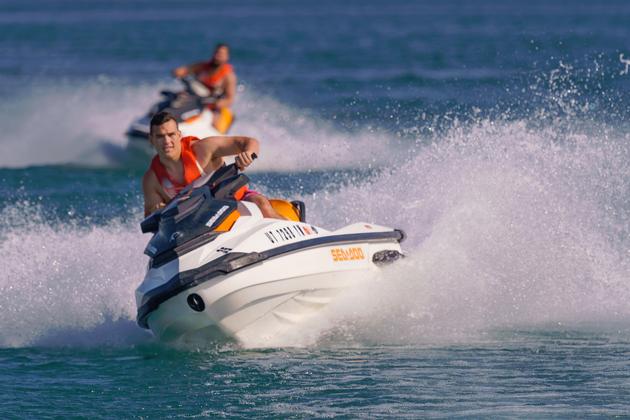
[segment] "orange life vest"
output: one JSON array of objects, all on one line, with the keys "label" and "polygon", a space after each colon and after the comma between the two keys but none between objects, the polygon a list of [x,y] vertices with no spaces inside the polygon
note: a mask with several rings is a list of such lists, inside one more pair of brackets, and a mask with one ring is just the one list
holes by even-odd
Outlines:
[{"label": "orange life vest", "polygon": [[[217,70],[210,74],[206,72],[199,77],[199,80],[210,89],[216,89],[226,76],[233,73],[233,68],[231,64],[225,64],[221,65]],[[210,65],[207,66],[210,67]]]},{"label": "orange life vest", "polygon": [[172,198],[187,185],[206,173],[198,162],[192,146],[193,142],[199,139],[193,136],[188,136],[181,139],[181,158],[184,170],[184,184],[179,183],[176,179],[171,178],[163,164],[161,162],[158,154],[154,157],[151,163],[151,168],[156,175],[165,192]]},{"label": "orange life vest", "polygon": [[[156,175],[165,192],[172,198],[184,188],[198,178],[207,175],[197,160],[195,153],[192,147],[192,143],[200,139],[193,136],[188,136],[181,139],[181,158],[184,170],[184,184],[180,183],[176,180],[170,177],[167,170],[161,162],[158,154],[154,157],[151,163],[151,169]],[[257,192],[249,190],[248,186],[245,185],[234,192],[233,197],[237,200],[241,200],[248,194],[258,194]]]}]

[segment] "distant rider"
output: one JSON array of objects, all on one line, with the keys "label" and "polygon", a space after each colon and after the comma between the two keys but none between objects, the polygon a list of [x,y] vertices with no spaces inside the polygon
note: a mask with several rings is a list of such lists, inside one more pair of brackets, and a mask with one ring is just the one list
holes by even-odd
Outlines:
[{"label": "distant rider", "polygon": [[[151,144],[157,152],[143,178],[142,185],[144,197],[144,209],[145,217],[164,206],[180,191],[186,186],[198,178],[211,173],[224,165],[223,157],[236,155],[235,162],[241,171],[253,162],[252,153],[259,154],[259,143],[255,138],[238,136],[216,136],[200,139],[191,136],[183,138],[174,117],[167,112],[159,112],[151,119],[149,138]],[[242,199],[257,204],[264,217],[283,219],[274,209],[267,198],[254,190],[246,190]]]},{"label": "distant rider", "polygon": [[208,106],[213,112],[213,125],[221,134],[225,134],[232,124],[234,117],[230,108],[234,101],[236,92],[237,78],[234,72],[232,65],[228,63],[229,59],[229,48],[227,44],[220,43],[216,45],[212,58],[208,61],[204,61],[185,66],[179,67],[173,70],[173,75],[178,78],[183,78],[191,74],[209,90],[208,102]]}]

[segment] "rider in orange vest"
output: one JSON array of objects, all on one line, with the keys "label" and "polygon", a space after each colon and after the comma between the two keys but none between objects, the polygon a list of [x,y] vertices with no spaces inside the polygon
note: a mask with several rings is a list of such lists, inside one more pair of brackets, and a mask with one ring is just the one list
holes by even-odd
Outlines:
[{"label": "rider in orange vest", "polygon": [[195,76],[210,92],[209,98],[215,100],[207,106],[213,111],[214,116],[213,121],[213,125],[221,134],[225,134],[232,124],[234,117],[230,108],[234,101],[236,90],[237,79],[232,66],[229,62],[229,46],[221,43],[216,46],[212,58],[208,61],[199,62],[186,66],[182,66],[172,70],[175,77],[182,78],[191,74]]},{"label": "rider in orange vest", "polygon": [[[144,210],[145,216],[163,207],[180,191],[187,185],[200,177],[211,173],[220,168],[224,164],[223,157],[236,155],[235,161],[241,170],[253,163],[252,154],[260,154],[258,140],[250,137],[232,136],[217,136],[200,139],[193,137],[182,137],[174,117],[166,112],[159,112],[151,119],[149,139],[157,153],[143,178]],[[268,199],[259,193],[245,188],[237,198],[255,203],[260,209],[264,217],[283,219],[274,209]]]}]

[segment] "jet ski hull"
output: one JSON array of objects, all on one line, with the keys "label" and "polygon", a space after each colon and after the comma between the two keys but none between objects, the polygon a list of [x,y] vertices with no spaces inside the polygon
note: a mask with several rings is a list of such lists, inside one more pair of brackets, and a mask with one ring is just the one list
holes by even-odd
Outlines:
[{"label": "jet ski hull", "polygon": [[193,136],[201,138],[226,134],[218,131],[213,125],[214,114],[207,106],[210,92],[199,82],[193,78],[180,79],[185,88],[182,92],[161,91],[161,98],[157,103],[153,104],[146,114],[132,122],[126,133],[128,140],[128,146],[130,150],[143,152],[151,156],[154,155],[154,151],[148,140],[150,128],[150,121],[153,115],[161,111],[167,111],[177,120],[179,128],[184,136]]},{"label": "jet ski hull", "polygon": [[298,324],[325,306],[341,291],[353,285],[365,283],[377,276],[381,267],[403,256],[399,243],[405,238],[402,231],[367,223],[357,223],[332,231],[306,223],[304,203],[271,199],[271,204],[286,220],[264,218],[255,203],[234,200],[232,195],[249,181],[244,174],[235,175],[236,165],[228,165],[218,170],[208,179],[199,179],[182,191],[164,208],[147,217],[141,224],[141,231],[154,233],[145,250],[150,260],[144,280],[136,290],[137,320],[141,327],[148,328],[164,342],[192,341],[225,337],[249,343],[272,337]]},{"label": "jet ski hull", "polygon": [[[286,263],[281,261],[263,262],[259,267],[210,280],[177,295],[163,303],[147,317],[148,326],[161,341],[169,342],[174,340],[191,341],[223,335],[241,341],[246,341],[254,335],[257,341],[273,336],[301,322],[324,307],[338,295],[342,290],[360,282],[368,281],[376,275],[376,271],[359,268],[326,272],[305,270],[287,269]],[[192,309],[188,298],[196,294],[203,303],[203,310]],[[315,254],[320,252],[310,252],[307,254]]]},{"label": "jet ski hull", "polygon": [[[194,269],[177,274],[162,286],[160,294],[153,294],[139,310],[139,324],[145,323],[161,341],[190,341],[221,336],[250,342],[253,335],[257,342],[282,332],[301,322],[324,307],[344,289],[374,279],[380,271],[380,266],[402,255],[399,242],[403,237],[401,231],[389,231],[376,232],[327,234],[308,240],[290,244],[263,252],[245,253],[235,256],[229,254]],[[167,273],[170,269],[165,265],[161,268]]]}]

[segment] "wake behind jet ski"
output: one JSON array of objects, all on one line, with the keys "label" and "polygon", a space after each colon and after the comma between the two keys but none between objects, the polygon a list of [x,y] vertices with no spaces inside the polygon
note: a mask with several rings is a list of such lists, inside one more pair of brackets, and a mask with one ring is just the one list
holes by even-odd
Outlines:
[{"label": "wake behind jet ski", "polygon": [[191,341],[229,337],[238,341],[258,340],[275,335],[299,323],[328,304],[338,293],[349,286],[367,282],[378,274],[381,266],[394,261],[403,255],[399,244],[404,238],[403,231],[366,223],[356,223],[331,232],[306,221],[304,204],[297,201],[271,200],[273,207],[289,220],[265,219],[255,204],[234,199],[235,194],[249,181],[245,174],[239,174],[234,164],[218,169],[210,178],[199,179],[184,189],[164,208],[148,216],[141,224],[142,232],[154,233],[145,250],[150,260],[144,280],[136,290],[137,322],[141,327],[148,328],[162,341]]}]

